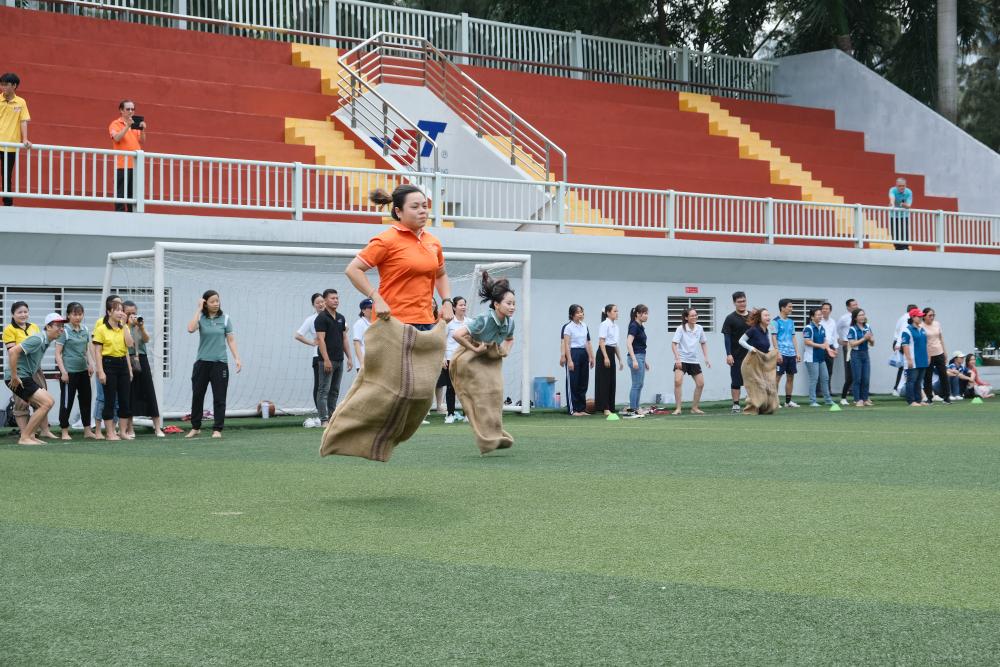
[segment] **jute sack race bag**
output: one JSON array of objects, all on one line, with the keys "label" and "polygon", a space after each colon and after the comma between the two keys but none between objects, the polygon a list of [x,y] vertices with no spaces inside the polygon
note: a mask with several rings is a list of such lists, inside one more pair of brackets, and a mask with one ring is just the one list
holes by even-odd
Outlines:
[{"label": "jute sack race bag", "polygon": [[511,447],[513,443],[513,437],[503,429],[502,419],[504,387],[502,369],[503,352],[496,343],[491,343],[483,353],[477,354],[461,346],[451,361],[449,374],[457,395],[473,429],[476,443],[482,454]]},{"label": "jute sack race bag", "polygon": [[776,370],[778,351],[772,348],[768,353],[748,353],[741,366],[744,383],[748,396],[744,414],[772,414],[777,410],[778,404]]},{"label": "jute sack race bag", "polygon": [[338,455],[363,457],[375,461],[388,461],[395,447],[410,438],[420,425],[430,409],[445,353],[446,324],[440,321],[431,331],[420,331],[395,319],[376,319],[365,334],[365,354],[363,366],[345,398],[336,409],[324,432],[320,456]]}]

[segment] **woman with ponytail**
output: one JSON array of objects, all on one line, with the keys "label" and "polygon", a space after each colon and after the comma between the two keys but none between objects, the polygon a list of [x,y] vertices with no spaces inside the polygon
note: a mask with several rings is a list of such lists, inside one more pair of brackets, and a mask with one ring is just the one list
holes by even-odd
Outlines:
[{"label": "woman with ponytail", "polygon": [[615,412],[616,377],[618,371],[623,369],[622,359],[618,348],[619,338],[619,332],[617,324],[618,314],[618,307],[614,304],[607,304],[602,312],[598,346],[599,352],[595,368],[595,410],[601,410],[606,417]]},{"label": "woman with ponytail", "polygon": [[504,388],[501,360],[509,354],[514,338],[515,295],[506,278],[494,280],[483,270],[479,294],[482,303],[489,303],[489,309],[457,328],[451,336],[460,347],[451,360],[449,371],[452,383],[475,433],[476,443],[482,455],[497,449],[509,448],[514,440],[503,428],[502,419]]},{"label": "woman with ponytail", "polygon": [[625,412],[625,416],[632,417],[640,417],[644,415],[640,408],[641,391],[643,387],[645,373],[650,370],[650,366],[645,360],[647,345],[647,340],[644,325],[648,318],[648,307],[643,304],[638,304],[630,310],[630,319],[626,342],[628,362],[631,373],[631,387],[629,401],[629,407]]},{"label": "woman with ponytail", "polygon": [[[446,321],[453,318],[450,288],[441,242],[425,229],[429,211],[428,200],[419,187],[404,183],[390,194],[380,188],[370,193],[370,201],[378,206],[389,206],[394,225],[373,238],[344,271],[356,289],[373,302],[373,323],[365,335],[366,352],[365,363],[347,396],[334,413],[324,434],[320,455],[340,454],[386,461],[397,444],[410,438],[420,425],[431,406],[445,353]],[[434,316],[434,290],[442,300],[442,321]],[[372,285],[366,273],[375,268],[379,276],[378,288]]]}]

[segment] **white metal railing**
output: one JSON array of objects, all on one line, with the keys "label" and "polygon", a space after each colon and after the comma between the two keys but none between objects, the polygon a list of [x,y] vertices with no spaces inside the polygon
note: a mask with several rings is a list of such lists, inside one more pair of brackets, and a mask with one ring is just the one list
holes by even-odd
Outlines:
[{"label": "white metal railing", "polygon": [[325,44],[347,49],[381,31],[423,37],[463,64],[657,88],[691,90],[735,98],[773,100],[775,62],[705,53],[683,48],[669,47],[503,23],[470,17],[466,14],[448,14],[354,0],[99,0],[5,0],[9,4],[34,9],[79,13],[106,18],[120,18],[146,24],[244,36]]},{"label": "white metal railing", "polygon": [[[380,137],[379,143],[387,155],[389,146],[399,153],[399,146],[390,146],[397,131],[408,131],[415,136],[419,128],[400,128],[392,106],[374,95],[371,87],[384,83],[399,83],[424,86],[455,112],[478,137],[535,180],[565,180],[568,166],[565,152],[542,133],[468,76],[443,53],[422,37],[380,32],[339,57],[338,91],[340,107],[345,110],[353,128],[366,121],[369,134]],[[420,157],[421,142],[407,141],[402,158],[406,164]]]},{"label": "white metal railing", "polygon": [[370,169],[162,154],[34,144],[29,151],[17,144],[0,143],[0,175],[13,155],[12,187],[0,182],[0,196],[6,198],[133,206],[135,210],[209,209],[247,214],[283,214],[300,221],[306,215],[351,220],[362,218],[383,219],[385,211],[368,203],[367,194],[376,187],[390,190],[403,183],[417,184],[431,197],[433,226],[457,223],[508,229],[545,227],[563,232],[578,228],[603,229],[613,233],[640,232],[667,238],[718,240],[758,243],[819,243],[844,247],[937,250],[980,250],[1000,252],[1000,216],[862,205],[831,204],[597,185]]}]

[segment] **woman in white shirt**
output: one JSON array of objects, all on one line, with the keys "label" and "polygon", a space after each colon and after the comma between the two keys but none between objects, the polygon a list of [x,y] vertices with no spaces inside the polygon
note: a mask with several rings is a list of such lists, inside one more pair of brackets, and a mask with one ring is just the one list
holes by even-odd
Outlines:
[{"label": "woman in white shirt", "polygon": [[467,303],[465,298],[458,296],[452,299],[454,318],[447,323],[446,355],[437,387],[445,389],[445,400],[447,408],[447,413],[445,419],[445,424],[451,424],[457,422],[465,421],[465,417],[456,414],[456,393],[450,377],[450,364],[459,347],[459,343],[453,336],[454,332],[466,325]]},{"label": "woman in white shirt", "polygon": [[682,411],[682,391],[683,379],[685,374],[691,375],[695,382],[695,389],[690,413],[701,415],[705,413],[698,407],[704,386],[704,379],[698,356],[698,349],[700,345],[706,367],[712,368],[708,359],[707,342],[703,328],[697,324],[698,314],[696,309],[689,308],[682,314],[682,323],[675,331],[672,343],[672,349],[675,360],[674,368],[675,408],[673,415],[679,415]]},{"label": "woman in white shirt", "polygon": [[567,407],[568,413],[573,416],[590,416],[586,409],[586,394],[589,383],[589,368],[594,368],[595,360],[588,328],[584,321],[584,308],[577,304],[569,306],[569,322],[562,327],[562,349],[561,360],[565,360]]},{"label": "woman in white shirt", "polygon": [[595,410],[601,410],[605,416],[610,416],[615,410],[616,378],[617,372],[623,369],[622,358],[618,348],[619,342],[619,330],[617,325],[618,309],[616,305],[610,304],[604,307],[601,317],[601,323],[599,331],[599,351],[598,360],[595,367]]},{"label": "woman in white shirt", "polygon": [[[306,317],[302,324],[296,331],[293,338],[303,344],[313,348],[312,360],[311,360],[313,380],[312,391],[312,399],[315,405],[317,403],[320,366],[322,360],[319,354],[315,323],[316,318],[325,308],[325,301],[320,293],[314,293],[311,298],[311,302],[314,309],[313,313]],[[303,426],[307,428],[319,427],[322,423],[318,417],[310,417],[304,421]]]}]

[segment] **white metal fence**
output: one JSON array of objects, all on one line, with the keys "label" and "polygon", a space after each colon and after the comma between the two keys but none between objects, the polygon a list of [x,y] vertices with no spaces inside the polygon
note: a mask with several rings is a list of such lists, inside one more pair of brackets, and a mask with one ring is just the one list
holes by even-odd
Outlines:
[{"label": "white metal fence", "polygon": [[655,237],[765,243],[816,243],[843,247],[936,250],[1000,251],[1000,216],[860,205],[831,204],[567,183],[341,167],[44,145],[25,150],[20,145],[0,143],[0,173],[5,174],[10,164],[11,183],[0,183],[0,196],[17,200],[81,202],[87,207],[121,205],[137,210],[207,209],[244,215],[285,216],[301,221],[307,215],[346,220],[384,217],[385,211],[368,203],[367,194],[376,187],[390,190],[403,183],[417,184],[431,197],[433,225],[487,226],[510,229],[545,228],[565,232],[578,228],[606,230],[611,233],[636,232]]},{"label": "white metal fence", "polygon": [[4,0],[8,5],[61,12],[71,12],[138,23],[252,37],[328,44],[347,49],[379,32],[392,32],[425,38],[450,56],[458,56],[463,64],[657,88],[688,90],[744,99],[774,99],[773,77],[776,65],[773,61],[734,57],[587,35],[497,22],[460,15],[425,11],[355,0],[101,0],[97,2],[73,0]]}]

